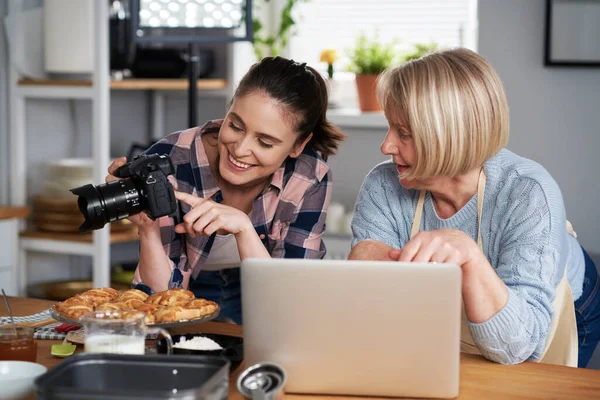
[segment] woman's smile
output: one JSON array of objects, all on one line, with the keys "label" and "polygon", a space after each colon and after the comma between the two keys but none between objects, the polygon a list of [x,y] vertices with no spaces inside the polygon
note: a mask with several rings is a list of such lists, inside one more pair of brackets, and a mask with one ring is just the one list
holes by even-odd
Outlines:
[{"label": "woman's smile", "polygon": [[245,163],[242,162],[238,160],[229,152],[228,153],[228,163],[227,163],[230,168],[236,171],[248,171],[253,165]]}]

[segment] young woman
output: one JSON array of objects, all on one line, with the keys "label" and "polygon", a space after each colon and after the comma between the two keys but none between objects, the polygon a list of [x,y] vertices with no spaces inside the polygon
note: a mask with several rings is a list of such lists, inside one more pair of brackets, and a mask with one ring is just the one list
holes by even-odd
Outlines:
[{"label": "young woman", "polygon": [[[217,302],[221,308],[220,317],[241,324],[240,261],[246,258],[323,258],[326,250],[322,240],[326,213],[330,200],[332,184],[331,171],[325,162],[346,136],[328,121],[326,115],[328,95],[326,85],[320,74],[308,66],[280,57],[268,57],[253,66],[241,81],[224,119],[207,122],[204,126],[173,133],[152,146],[146,153],[169,154],[177,170],[172,181],[185,216],[182,223],[174,226],[172,218],[166,217],[153,221],[141,213],[129,219],[138,226],[140,238],[140,259],[133,283],[133,287],[149,292],[181,287],[190,289],[197,296]],[[109,167],[109,174],[127,161],[122,157]],[[110,174],[107,181],[115,178]]]},{"label": "young woman", "polygon": [[435,53],[386,72],[378,84],[378,92],[390,127],[381,147],[382,153],[391,157],[391,161],[376,166],[365,179],[358,198],[352,227],[354,236],[351,258],[454,263],[462,267],[463,325],[461,332],[462,351],[481,353],[488,359],[502,363],[515,363],[530,360],[578,366],[586,366],[600,338],[600,298],[596,267],[579,244],[568,223],[560,189],[552,177],[542,166],[504,149],[509,137],[509,113],[502,83],[497,73],[485,59],[472,51],[458,48]]}]

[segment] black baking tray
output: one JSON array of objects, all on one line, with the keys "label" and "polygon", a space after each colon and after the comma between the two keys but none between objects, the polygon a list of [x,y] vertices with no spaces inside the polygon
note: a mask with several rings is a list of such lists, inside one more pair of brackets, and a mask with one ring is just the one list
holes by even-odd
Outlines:
[{"label": "black baking tray", "polygon": [[227,399],[230,361],[223,357],[179,355],[168,356],[160,355],[79,354],[69,357],[69,358],[36,379],[35,383],[38,399],[59,400],[85,400],[108,399],[112,400],[173,399]]}]

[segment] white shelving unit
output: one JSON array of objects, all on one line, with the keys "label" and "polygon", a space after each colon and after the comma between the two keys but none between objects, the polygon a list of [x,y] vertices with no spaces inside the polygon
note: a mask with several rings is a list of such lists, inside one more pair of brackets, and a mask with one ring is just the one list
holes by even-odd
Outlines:
[{"label": "white shelving unit", "polygon": [[[91,86],[57,85],[19,85],[19,77],[16,70],[11,65],[10,74],[10,125],[11,147],[11,205],[26,205],[28,197],[26,185],[27,179],[27,163],[26,100],[31,99],[87,99],[92,101],[92,150],[94,166],[94,182],[102,182],[110,160],[109,147],[110,138],[109,125],[109,98],[110,94],[109,77],[109,62],[108,25],[108,1],[93,1],[93,30],[94,34],[93,55],[95,60]],[[92,243],[85,243],[80,240],[60,240],[61,234],[54,237],[30,237],[22,235],[19,241],[19,266],[18,287],[21,295],[25,295],[28,278],[27,263],[27,252],[32,251],[67,254],[90,255],[93,260],[93,283],[95,287],[109,286],[110,276],[110,232],[108,226],[103,229],[94,231]],[[15,7],[15,3],[11,2],[10,6]]]},{"label": "white shelving unit", "polygon": [[[188,83],[186,79],[127,79],[119,81],[110,81],[109,60],[108,1],[93,1],[93,30],[94,34],[93,53],[95,60],[91,81],[79,81],[33,80],[23,79],[11,65],[9,73],[11,161],[10,159],[11,189],[10,201],[13,206],[26,205],[29,198],[27,191],[27,119],[26,104],[28,100],[35,99],[90,100],[92,104],[91,122],[92,126],[92,151],[94,166],[94,184],[103,182],[110,161],[110,90],[137,90],[150,91],[152,103],[151,135],[154,140],[164,136],[164,118],[165,96],[169,93],[188,90]],[[104,229],[94,231],[93,235],[57,234],[34,231],[23,231],[26,226],[22,225],[18,248],[18,259],[19,273],[17,277],[19,293],[25,295],[28,282],[27,259],[28,252],[37,252],[91,256],[92,260],[94,287],[110,286],[110,247],[112,243],[130,242],[138,239],[136,234],[132,232],[111,234],[108,224]],[[202,91],[202,96],[230,97],[232,93],[231,79],[198,79],[198,89]],[[11,0],[8,11],[13,11],[21,3]],[[228,78],[232,77],[230,68],[227,73]],[[230,45],[229,57],[234,52]]]}]

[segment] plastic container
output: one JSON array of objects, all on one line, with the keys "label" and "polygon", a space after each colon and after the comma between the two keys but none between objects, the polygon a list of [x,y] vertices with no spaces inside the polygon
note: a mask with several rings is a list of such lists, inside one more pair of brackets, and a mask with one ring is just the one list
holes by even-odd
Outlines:
[{"label": "plastic container", "polygon": [[78,354],[67,359],[53,369],[36,379],[35,383],[38,399],[64,400],[73,400],[108,399],[112,400],[147,399],[226,399],[229,385],[228,373],[230,362],[223,357],[197,356],[164,356],[101,354]]}]

